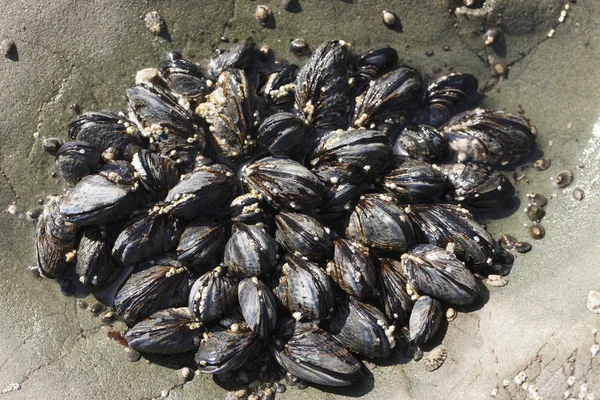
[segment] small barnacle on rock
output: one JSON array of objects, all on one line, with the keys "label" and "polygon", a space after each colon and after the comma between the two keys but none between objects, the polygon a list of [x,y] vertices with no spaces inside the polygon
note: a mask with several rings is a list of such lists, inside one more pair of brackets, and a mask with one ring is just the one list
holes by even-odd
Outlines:
[{"label": "small barnacle on rock", "polygon": [[156,11],[152,11],[147,13],[144,17],[144,21],[149,31],[156,35],[160,35],[164,31],[165,27],[165,22],[162,16]]},{"label": "small barnacle on rock", "polygon": [[441,367],[447,358],[447,352],[445,348],[440,346],[434,349],[423,358],[423,361],[425,365],[425,369],[430,372],[434,371]]},{"label": "small barnacle on rock", "polygon": [[573,179],[573,173],[567,170],[563,170],[558,173],[554,179],[554,185],[558,188],[563,188],[568,186],[572,183]]}]

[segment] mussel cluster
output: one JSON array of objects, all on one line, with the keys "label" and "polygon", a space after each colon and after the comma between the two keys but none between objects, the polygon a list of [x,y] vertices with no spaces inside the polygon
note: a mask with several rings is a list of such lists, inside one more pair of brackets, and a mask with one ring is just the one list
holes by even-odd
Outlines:
[{"label": "mussel cluster", "polygon": [[352,385],[363,373],[358,357],[389,358],[395,346],[424,344],[436,334],[446,307],[468,306],[479,300],[481,288],[473,273],[486,274],[499,256],[493,239],[465,207],[494,208],[512,195],[510,182],[494,167],[517,162],[532,150],[537,132],[524,118],[504,112],[470,109],[479,84],[472,75],[458,73],[442,76],[425,86],[419,71],[399,64],[396,51],[387,47],[358,56],[351,53],[347,42],[333,39],[318,47],[303,67],[266,60],[250,40],[216,56],[205,68],[174,53],[161,69],[127,91],[129,113],[86,112],[69,125],[69,143],[50,138],[44,142],[70,190],[48,202],[37,223],[37,263],[40,273],[61,283],[64,289],[78,285],[93,293],[117,293],[108,301],[129,327],[124,335],[131,348],[144,353],[176,354],[194,351],[199,372],[224,374],[259,359],[271,358],[292,375],[311,383],[332,386]]}]

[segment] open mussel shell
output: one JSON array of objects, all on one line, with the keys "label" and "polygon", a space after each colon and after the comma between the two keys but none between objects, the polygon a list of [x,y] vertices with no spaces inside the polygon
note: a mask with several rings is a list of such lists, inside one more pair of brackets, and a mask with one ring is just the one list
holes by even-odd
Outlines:
[{"label": "open mussel shell", "polygon": [[420,294],[425,294],[455,305],[471,305],[479,298],[480,288],[474,276],[466,267],[463,262],[459,261],[454,254],[434,245],[418,245],[402,256],[402,264],[407,274],[410,286]]},{"label": "open mussel shell", "polygon": [[340,40],[327,41],[317,49],[296,76],[295,109],[307,125],[317,129],[335,129],[346,125],[346,116],[349,99],[348,66],[349,61],[348,50],[348,43]]},{"label": "open mussel shell", "polygon": [[123,268],[122,264],[113,258],[111,251],[113,243],[112,233],[109,229],[93,227],[85,229],[77,250],[77,261],[75,270],[79,280],[86,289],[93,292],[101,290],[111,285],[119,276]]},{"label": "open mussel shell", "polygon": [[227,272],[227,268],[219,266],[207,272],[195,281],[189,294],[188,306],[190,311],[195,318],[202,322],[208,322],[216,320],[220,318],[229,312],[231,307],[234,306],[237,300],[237,283]]},{"label": "open mussel shell", "polygon": [[381,300],[386,316],[398,326],[404,326],[408,324],[409,319],[413,305],[411,297],[407,290],[407,278],[403,269],[400,261],[387,258],[383,258],[379,260],[379,285]]},{"label": "open mussel shell", "polygon": [[212,374],[223,374],[238,369],[248,362],[257,357],[262,351],[264,347],[264,343],[259,336],[248,329],[236,328],[230,328],[228,329],[218,326],[206,333],[195,356],[195,360],[201,373]]},{"label": "open mussel shell", "polygon": [[259,92],[261,98],[262,108],[272,112],[291,111],[293,106],[296,88],[295,83],[299,67],[293,64],[290,64],[283,67],[279,70],[268,75],[265,83],[261,88]]},{"label": "open mussel shell", "polygon": [[228,211],[229,203],[234,197],[236,189],[236,180],[234,175],[230,169],[220,164],[214,164],[196,168],[195,170],[182,176],[181,181],[170,190],[165,200],[168,204],[167,210],[173,215],[187,219],[191,219],[199,216],[210,217],[219,217],[223,214]]},{"label": "open mussel shell", "polygon": [[511,195],[513,191],[513,186],[503,173],[488,166],[470,163],[456,163],[452,164],[444,164],[440,166],[442,172],[447,178],[447,182],[445,190],[445,198],[451,201],[465,206],[469,206],[479,208],[493,208],[498,206],[503,203],[505,199]]},{"label": "open mussel shell", "polygon": [[437,300],[428,296],[421,296],[415,303],[413,307],[409,322],[409,337],[410,341],[416,344],[422,344],[427,342],[434,336],[438,329],[442,320],[443,308],[441,303]]},{"label": "open mussel shell", "polygon": [[136,324],[127,331],[124,336],[131,348],[137,351],[147,353],[170,354],[184,353],[198,348],[202,334],[205,330],[202,324],[195,321],[186,306],[177,308],[170,308],[158,311]]},{"label": "open mussel shell", "polygon": [[142,134],[151,138],[153,142],[159,142],[172,135],[177,136],[194,145],[200,151],[204,150],[207,141],[200,126],[195,122],[191,113],[179,104],[176,98],[164,90],[147,82],[142,82],[126,91],[131,112],[143,129]]},{"label": "open mussel shell", "polygon": [[239,69],[248,71],[254,64],[257,53],[256,47],[254,41],[251,39],[247,39],[231,46],[229,50],[223,52],[217,57],[211,60],[208,70],[209,75],[211,79],[216,80],[222,72],[228,69]]},{"label": "open mussel shell", "polygon": [[169,89],[173,92],[191,101],[198,101],[212,91],[212,87],[208,85],[209,80],[208,75],[196,64],[189,60],[180,58],[167,61],[161,67],[161,74]]},{"label": "open mussel shell", "polygon": [[276,240],[279,245],[292,254],[303,256],[315,261],[325,258],[330,258],[333,252],[333,245],[327,229],[315,218],[304,214],[287,212],[281,212],[275,218],[277,228],[276,233]]},{"label": "open mussel shell", "polygon": [[300,161],[305,151],[308,129],[304,122],[294,115],[286,112],[282,112],[270,116],[263,121],[257,132],[257,137],[258,143],[272,155],[280,157],[289,157]]},{"label": "open mussel shell", "polygon": [[380,48],[381,49],[372,50],[362,55],[354,62],[355,76],[362,80],[368,81],[376,79],[396,66],[398,62],[398,55],[395,49],[390,47]]},{"label": "open mussel shell", "polygon": [[423,97],[422,104],[424,108],[424,119],[425,123],[435,126],[439,126],[446,122],[455,112],[457,107],[475,95],[478,87],[478,81],[472,74],[456,73],[452,73],[437,79],[427,87]]},{"label": "open mussel shell", "polygon": [[290,319],[280,324],[275,333],[275,337],[272,343],[271,351],[275,358],[282,367],[293,375],[307,382],[327,386],[346,386],[351,385],[360,379],[363,374],[361,364],[348,350],[328,333],[312,323],[301,323]]},{"label": "open mussel shell", "polygon": [[377,283],[376,278],[375,268],[368,248],[350,240],[339,238],[334,240],[334,259],[327,264],[327,271],[332,280],[344,291],[349,295],[361,299],[367,299],[372,297]]},{"label": "open mussel shell", "polygon": [[212,268],[217,266],[223,255],[224,249],[228,239],[229,233],[229,228],[225,224],[216,222],[211,220],[206,220],[201,218],[190,222],[181,236],[177,249],[178,259],[186,265],[201,272],[205,272],[207,268]]},{"label": "open mussel shell", "polygon": [[242,176],[244,184],[249,191],[255,190],[265,201],[278,210],[300,211],[313,208],[323,197],[325,190],[324,184],[311,172],[301,164],[292,160],[267,157],[254,162],[242,169]]},{"label": "open mussel shell", "polygon": [[412,223],[403,210],[393,202],[391,197],[379,194],[368,194],[362,196],[350,216],[346,231],[346,236],[381,253],[392,252],[392,253],[403,252],[415,243],[415,234]]},{"label": "open mussel shell", "polygon": [[269,288],[256,277],[248,278],[241,281],[238,286],[238,297],[243,317],[251,330],[266,340],[275,327],[277,320],[277,306],[275,297]]},{"label": "open mussel shell", "polygon": [[139,217],[134,219],[125,226],[117,238],[112,249],[112,255],[124,265],[136,263],[145,259],[157,256],[175,249],[184,228],[184,224],[175,217],[158,210],[143,214]]},{"label": "open mussel shell", "polygon": [[136,271],[129,277],[118,291],[114,303],[117,313],[123,317],[127,325],[131,326],[148,317],[157,311],[167,308],[186,306],[192,281],[191,275],[177,260],[167,257],[155,260],[155,261],[144,268]]},{"label": "open mussel shell", "polygon": [[456,206],[431,204],[415,204],[410,207],[409,215],[414,224],[421,243],[432,244],[452,252],[471,269],[480,270],[492,265],[494,256],[494,245],[491,236],[480,224],[476,222],[467,210]]},{"label": "open mussel shell", "polygon": [[537,135],[536,129],[523,117],[501,111],[488,111],[481,109],[477,109],[456,117],[443,127],[443,131],[448,139],[454,160],[460,162],[469,162],[504,165],[518,161],[531,152]]},{"label": "open mussel shell", "polygon": [[285,295],[284,304],[298,319],[305,318],[312,320],[321,320],[326,319],[329,315],[333,306],[334,301],[332,288],[326,274],[318,265],[297,257],[286,255],[287,263],[282,266],[283,277],[284,287]]},{"label": "open mussel shell", "polygon": [[394,154],[401,156],[428,162],[434,162],[443,160],[447,157],[449,145],[447,140],[435,127],[428,125],[413,125],[406,126],[398,136],[394,144],[393,149]]},{"label": "open mussel shell", "polygon": [[67,255],[75,249],[76,244],[77,226],[66,220],[60,211],[60,207],[61,198],[52,198],[45,206],[43,211],[37,221],[35,244],[38,271],[43,275],[50,278],[56,278],[60,279],[67,276],[71,261]]},{"label": "open mussel shell", "polygon": [[100,225],[126,218],[131,211],[137,206],[137,185],[133,186],[118,184],[101,175],[89,175],[85,177],[66,194],[61,204],[60,208],[66,219],[78,225]]},{"label": "open mussel shell", "polygon": [[251,154],[256,144],[255,129],[259,122],[258,109],[258,99],[251,84],[242,70],[232,69],[227,69],[220,74],[215,89],[208,97],[206,102],[199,105],[196,109],[196,113],[202,117],[209,125],[209,131],[212,136],[212,145],[218,156],[230,161],[237,161],[245,158]]},{"label": "open mussel shell", "polygon": [[378,185],[381,189],[386,191],[396,198],[399,203],[407,204],[417,202],[423,202],[439,198],[441,196],[445,181],[445,179],[439,168],[426,162],[412,159],[400,159],[395,161],[391,169],[378,181]]},{"label": "open mussel shell", "polygon": [[388,323],[384,314],[375,307],[366,303],[362,303],[353,298],[338,298],[331,315],[324,328],[346,348],[350,351],[359,354],[368,358],[388,358],[392,350],[395,346],[394,332],[395,328]]},{"label": "open mussel shell", "polygon": [[65,143],[59,148],[56,159],[56,166],[60,174],[63,178],[70,186],[74,186],[84,177],[90,174],[93,169],[100,163],[100,153],[96,147],[88,142],[80,141],[71,141]]},{"label": "open mussel shell", "polygon": [[366,91],[357,98],[352,120],[352,126],[359,128],[376,129],[386,130],[390,127],[397,126],[405,123],[411,112],[414,104],[420,93],[423,84],[421,76],[416,70],[406,67],[400,67],[371,82]]},{"label": "open mussel shell", "polygon": [[275,240],[267,231],[263,225],[248,225],[241,223],[235,223],[233,227],[231,236],[225,247],[223,262],[230,268],[231,272],[239,276],[247,277],[268,275],[274,267],[277,259],[277,244]]},{"label": "open mussel shell", "polygon": [[314,168],[329,164],[337,166],[343,169],[348,168],[357,171],[362,175],[369,176],[377,175],[388,165],[391,154],[391,148],[389,136],[384,133],[371,130],[357,129],[345,130],[337,130],[329,133],[321,137],[309,157],[310,159],[309,163]]},{"label": "open mussel shell", "polygon": [[260,204],[260,199],[257,193],[247,193],[235,198],[230,205],[230,215],[232,222],[240,222],[249,225],[256,224],[264,221],[264,214]]},{"label": "open mussel shell", "polygon": [[87,112],[78,116],[78,118],[70,124],[68,130],[70,139],[88,142],[94,146],[102,153],[111,147],[117,150],[117,159],[131,160],[133,156],[143,145],[138,135],[138,131],[134,124],[123,117],[111,113],[99,112]]},{"label": "open mussel shell", "polygon": [[146,190],[159,200],[164,199],[167,195],[168,191],[174,187],[180,180],[180,174],[176,167],[175,163],[170,159],[151,152],[143,148],[133,156],[132,164],[139,177],[139,180]]}]

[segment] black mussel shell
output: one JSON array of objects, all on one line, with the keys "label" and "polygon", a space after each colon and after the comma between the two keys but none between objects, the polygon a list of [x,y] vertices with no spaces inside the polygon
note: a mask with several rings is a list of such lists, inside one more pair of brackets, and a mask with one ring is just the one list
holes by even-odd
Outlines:
[{"label": "black mussel shell", "polygon": [[301,160],[305,151],[308,129],[304,123],[294,115],[290,113],[282,112],[273,115],[265,119],[260,126],[257,133],[257,140],[261,146],[274,156],[283,157],[289,157],[296,160]]},{"label": "black mussel shell", "polygon": [[350,386],[363,376],[361,364],[349,351],[329,334],[312,323],[302,323],[292,320],[287,320],[277,327],[271,350],[275,358],[282,367],[293,375],[307,382],[327,386]]},{"label": "black mussel shell", "polygon": [[241,281],[238,286],[238,298],[242,314],[249,328],[264,339],[267,340],[271,332],[275,327],[277,320],[277,306],[275,297],[269,288],[256,277],[248,278]]},{"label": "black mussel shell", "polygon": [[357,353],[368,358],[387,358],[391,355],[391,351],[395,345],[394,333],[395,327],[389,324],[384,314],[375,307],[366,303],[362,303],[353,298],[348,299],[344,298],[338,298],[336,302],[334,309],[325,327],[325,329],[347,349],[352,352]]},{"label": "black mussel shell", "polygon": [[200,126],[195,122],[192,113],[179,104],[177,100],[165,90],[146,82],[142,82],[126,91],[131,111],[142,127],[142,135],[151,138],[151,142],[159,144],[164,141],[168,141],[170,136],[176,136],[200,151],[204,150],[206,143],[205,135]]},{"label": "black mussel shell", "polygon": [[349,99],[348,66],[349,58],[346,42],[334,40],[325,43],[318,48],[299,72],[296,81],[295,108],[306,124],[316,129],[333,129],[343,127],[346,123],[346,116]]},{"label": "black mussel shell", "polygon": [[232,47],[227,51],[222,52],[219,56],[211,60],[208,71],[210,76],[213,80],[216,80],[222,72],[228,69],[239,69],[248,72],[254,65],[257,52],[254,41],[251,38],[230,46]]},{"label": "black mussel shell", "polygon": [[254,162],[244,168],[242,172],[244,184],[249,191],[253,190],[261,196],[269,204],[279,210],[299,211],[313,208],[323,197],[325,190],[323,183],[311,172],[302,165],[292,160],[267,157]]},{"label": "black mussel shell", "polygon": [[363,195],[350,216],[346,231],[346,236],[372,248],[377,252],[403,252],[416,242],[413,226],[403,209],[396,205],[389,196],[374,194]]},{"label": "black mussel shell", "polygon": [[333,252],[333,245],[328,230],[316,218],[303,214],[287,212],[281,212],[275,218],[277,228],[276,233],[276,239],[277,243],[290,253],[301,256],[306,257],[311,260],[317,261],[324,258],[330,258]]},{"label": "black mussel shell", "polygon": [[354,63],[355,71],[355,76],[362,80],[374,80],[396,66],[398,62],[398,55],[395,49],[390,47],[380,48],[381,49],[372,50],[360,56]]},{"label": "black mussel shell", "polygon": [[71,257],[68,256],[76,247],[77,226],[66,220],[60,211],[60,207],[61,198],[52,198],[46,205],[42,213],[37,220],[36,237],[35,242],[37,262],[37,267],[41,274],[47,277],[62,279],[68,274],[69,267],[72,263]]},{"label": "black mussel shell", "polygon": [[400,67],[371,82],[368,88],[357,98],[351,125],[358,128],[377,129],[387,130],[388,127],[402,125],[410,115],[414,104],[419,95],[423,85],[422,78],[416,70],[406,67]]},{"label": "black mussel shell", "polygon": [[332,220],[336,220],[343,216],[345,212],[352,210],[352,203],[359,197],[360,191],[360,186],[349,184],[341,184],[339,185],[332,185],[326,192],[322,202],[317,209],[318,215],[322,218],[329,221]]},{"label": "black mussel shell", "polygon": [[151,152],[143,148],[133,156],[132,164],[138,175],[139,180],[146,190],[155,197],[161,200],[167,196],[168,191],[174,187],[180,181],[180,174],[176,167],[175,163],[170,159]]},{"label": "black mussel shell", "polygon": [[310,165],[315,168],[326,164],[337,166],[343,169],[348,168],[361,174],[367,176],[377,175],[387,167],[391,156],[391,148],[389,136],[384,133],[376,131],[360,129],[352,129],[347,131],[341,130],[334,131],[325,135],[320,138],[310,156]]},{"label": "black mussel shell", "polygon": [[181,236],[177,249],[178,259],[190,268],[195,269],[202,273],[217,266],[222,258],[225,246],[229,236],[229,227],[225,224],[201,218],[190,222]]},{"label": "black mussel shell", "polygon": [[393,150],[394,154],[415,159],[422,160],[428,162],[434,162],[444,160],[447,156],[449,147],[447,139],[433,126],[420,124],[422,125],[409,125],[405,127],[396,139]]},{"label": "black mussel shell", "polygon": [[81,226],[106,224],[115,221],[127,218],[129,214],[137,205],[137,200],[138,194],[136,185],[132,186],[118,184],[101,175],[89,175],[85,177],[66,194],[61,204],[60,209],[67,220]]},{"label": "black mussel shell", "polygon": [[407,280],[400,261],[387,258],[379,259],[379,285],[381,300],[386,316],[398,326],[407,326],[413,305],[411,297],[407,290]]},{"label": "black mussel shell", "polygon": [[437,79],[429,85],[424,93],[422,104],[424,108],[424,118],[425,122],[434,126],[439,126],[446,122],[455,112],[457,107],[464,102],[475,95],[478,87],[478,81],[472,74],[456,73],[452,73]]},{"label": "black mussel shell", "polygon": [[127,325],[131,326],[151,315],[155,312],[165,308],[178,307],[184,306],[187,302],[192,280],[191,276],[185,267],[173,259],[166,257],[157,260],[143,269],[135,271],[125,282],[116,295],[114,304],[118,314],[122,315]]},{"label": "black mussel shell", "polygon": [[518,161],[530,153],[534,145],[537,134],[536,129],[523,117],[500,111],[487,111],[480,108],[460,116],[456,117],[443,127],[443,131],[448,139],[454,160],[460,162],[469,162],[504,165]]},{"label": "black mussel shell", "polygon": [[471,269],[479,270],[492,265],[494,256],[494,245],[491,236],[481,225],[477,223],[466,209],[454,206],[446,205],[427,204],[419,205],[415,204],[410,207],[409,215],[414,224],[420,242],[432,244],[452,252]]},{"label": "black mussel shell", "polygon": [[293,106],[296,88],[295,83],[299,68],[293,64],[289,64],[279,70],[268,75],[265,83],[261,88],[259,92],[261,96],[262,108],[272,112],[291,111]]},{"label": "black mussel shell", "polygon": [[174,217],[158,209],[142,215],[132,220],[125,226],[117,238],[112,249],[112,255],[124,265],[133,264],[143,260],[157,256],[175,249],[184,228],[184,224]]},{"label": "black mussel shell", "polygon": [[228,69],[221,73],[217,82],[215,90],[209,95],[206,102],[199,105],[196,109],[196,113],[202,117],[209,125],[209,131],[212,138],[212,145],[218,156],[228,161],[237,161],[248,157],[253,151],[256,144],[255,129],[260,122],[258,112],[258,99],[251,84],[242,70]]},{"label": "black mussel shell", "polygon": [[232,222],[241,222],[250,225],[263,222],[264,218],[264,214],[260,204],[260,197],[255,193],[247,193],[237,197],[231,202],[230,209],[230,214]]},{"label": "black mussel shell", "polygon": [[404,204],[434,200],[441,196],[445,181],[445,179],[439,168],[426,162],[412,159],[406,159],[404,160],[397,160],[389,171],[379,180],[378,185],[381,189],[386,191],[396,198],[398,202]]},{"label": "black mussel shell", "polygon": [[113,258],[111,251],[114,239],[112,233],[109,229],[94,227],[85,229],[77,250],[77,261],[75,270],[82,285],[88,290],[93,292],[101,290],[111,285],[119,276],[123,268],[122,264]]},{"label": "black mussel shell", "polygon": [[95,171],[96,174],[103,176],[110,181],[114,183],[129,186],[135,186],[137,182],[137,177],[136,172],[131,163],[124,160],[116,160],[114,161],[109,161],[98,167]]},{"label": "black mussel shell", "polygon": [[237,284],[233,278],[227,273],[227,268],[219,266],[206,273],[196,280],[191,289],[189,296],[188,306],[190,311],[196,319],[202,322],[210,322],[218,319],[230,312],[231,307],[235,305],[237,300]]},{"label": "black mussel shell", "polygon": [[111,147],[117,150],[117,158],[121,159],[130,160],[137,151],[143,147],[138,131],[134,124],[123,117],[111,113],[99,112],[87,112],[78,116],[78,118],[69,125],[69,137],[74,140],[83,141],[90,143],[94,146],[102,153]]},{"label": "black mussel shell", "polygon": [[466,206],[470,206],[480,208],[493,208],[498,206],[503,203],[505,199],[511,195],[513,191],[513,186],[503,173],[488,166],[470,163],[456,163],[452,164],[445,164],[440,166],[442,173],[447,177],[447,181],[445,193],[445,198],[450,201]]},{"label": "black mussel shell", "polygon": [[168,204],[167,211],[176,216],[188,219],[191,219],[199,216],[208,217],[220,217],[228,211],[229,204],[234,197],[237,185],[235,176],[231,170],[223,165],[219,164],[197,167],[195,170],[182,176],[181,181],[170,190],[165,200]]},{"label": "black mussel shell", "polygon": [[264,276],[269,274],[275,266],[277,254],[277,244],[274,238],[269,234],[264,226],[260,225],[248,225],[241,223],[235,223],[233,227],[231,236],[225,247],[225,251],[223,261],[230,269],[232,273],[243,277],[260,276]]},{"label": "black mussel shell", "polygon": [[334,304],[332,287],[325,273],[318,265],[303,259],[292,256],[288,254],[286,257],[287,263],[283,265],[282,270],[285,284],[286,297],[284,303],[291,313],[292,312],[297,319],[304,318],[312,320],[322,320],[328,317]]},{"label": "black mussel shell", "polygon": [[224,329],[218,326],[206,333],[195,356],[195,360],[201,373],[212,374],[223,374],[238,369],[248,362],[251,361],[261,353],[264,347],[264,343],[260,338],[260,336],[247,329],[235,328]]},{"label": "black mussel shell", "polygon": [[334,239],[334,259],[327,264],[327,271],[332,280],[344,291],[349,295],[361,299],[367,299],[372,297],[377,283],[375,268],[368,248],[358,243],[342,238]]},{"label": "black mussel shell", "polygon": [[441,323],[443,311],[442,305],[439,301],[428,296],[421,296],[415,303],[413,307],[409,322],[409,337],[410,341],[416,344],[422,344],[428,342],[436,333]]},{"label": "black mussel shell", "polygon": [[56,167],[63,178],[70,186],[74,186],[84,177],[89,174],[100,162],[100,153],[96,147],[88,142],[80,141],[72,141],[64,143],[59,149],[56,158]]},{"label": "black mussel shell", "polygon": [[459,305],[469,305],[475,302],[479,296],[480,290],[478,283],[474,276],[466,267],[463,262],[459,261],[454,254],[434,245],[418,245],[402,256],[402,264],[407,274],[409,281],[409,286],[420,294],[425,294],[449,303]]},{"label": "black mussel shell", "polygon": [[205,330],[202,324],[194,320],[187,307],[181,307],[177,308],[170,308],[158,311],[136,324],[127,331],[124,336],[128,343],[129,347],[137,351],[147,353],[170,354],[184,353],[198,348],[202,334]]},{"label": "black mussel shell", "polygon": [[198,101],[212,91],[212,81],[209,85],[209,77],[198,65],[189,60],[179,58],[167,61],[161,67],[161,74],[169,89],[173,92],[191,101]]}]

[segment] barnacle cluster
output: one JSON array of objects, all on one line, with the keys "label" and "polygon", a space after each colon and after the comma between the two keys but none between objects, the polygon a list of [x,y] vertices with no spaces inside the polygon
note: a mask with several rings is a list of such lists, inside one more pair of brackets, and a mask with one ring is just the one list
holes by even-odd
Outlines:
[{"label": "barnacle cluster", "polygon": [[332,386],[351,385],[364,374],[359,358],[389,357],[395,347],[418,346],[434,337],[447,307],[470,305],[479,300],[482,286],[473,274],[488,275],[499,256],[493,240],[467,208],[494,208],[512,195],[510,182],[494,166],[516,163],[533,148],[537,131],[524,118],[504,112],[472,109],[478,84],[473,75],[456,73],[440,77],[425,86],[418,70],[399,65],[396,51],[387,47],[360,55],[351,54],[348,43],[335,39],[318,47],[302,68],[287,63],[268,64],[249,40],[217,56],[204,68],[174,53],[150,82],[142,80],[127,91],[129,113],[87,112],[69,125],[70,142],[46,139],[45,148],[56,157],[57,168],[71,189],[50,201],[38,219],[36,243],[38,271],[68,287],[71,281],[93,293],[117,289],[110,303],[129,328],[124,335],[131,348],[143,353],[175,354],[193,352],[199,372],[222,374],[272,359],[284,370],[309,383]]}]

